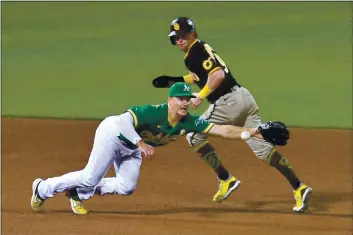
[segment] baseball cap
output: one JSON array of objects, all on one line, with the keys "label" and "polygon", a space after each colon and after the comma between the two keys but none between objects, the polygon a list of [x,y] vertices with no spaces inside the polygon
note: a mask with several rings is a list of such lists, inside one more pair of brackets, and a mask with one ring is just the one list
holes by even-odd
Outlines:
[{"label": "baseball cap", "polygon": [[177,82],[170,87],[168,95],[170,97],[189,97],[196,98],[193,94],[192,96],[191,87],[189,85],[183,82]]},{"label": "baseball cap", "polygon": [[195,32],[196,30],[195,26],[193,22],[190,18],[186,17],[178,17],[171,22],[170,27],[170,32],[168,35],[173,45],[175,45],[175,41],[174,37],[177,36],[182,37],[191,32]]}]

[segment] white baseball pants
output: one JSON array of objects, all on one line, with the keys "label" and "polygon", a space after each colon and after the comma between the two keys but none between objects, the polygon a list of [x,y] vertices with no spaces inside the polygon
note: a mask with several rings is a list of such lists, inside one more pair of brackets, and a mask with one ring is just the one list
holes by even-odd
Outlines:
[{"label": "white baseball pants", "polygon": [[[78,196],[82,200],[92,197],[94,193],[101,195],[108,194],[130,195],[135,190],[138,180],[142,161],[140,149],[132,150],[124,146],[118,137],[119,135],[119,129],[117,123],[120,116],[110,116],[103,120],[98,127],[96,131],[92,150],[86,167],[82,170],[70,173],[57,177],[47,179],[41,182],[38,186],[38,190],[39,196],[43,199],[53,197],[56,193],[65,191],[72,188],[77,188]],[[109,170],[113,163],[114,165],[116,176],[108,178],[103,178]]]}]

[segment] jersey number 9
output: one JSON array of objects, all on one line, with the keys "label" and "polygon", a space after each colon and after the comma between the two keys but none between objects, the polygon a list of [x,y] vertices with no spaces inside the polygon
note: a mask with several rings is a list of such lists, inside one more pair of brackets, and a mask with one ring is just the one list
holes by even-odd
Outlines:
[{"label": "jersey number 9", "polygon": [[225,63],[219,56],[219,55],[215,53],[213,49],[207,44],[204,44],[205,49],[208,53],[212,59],[216,60],[225,68],[223,68],[226,73],[230,72],[229,71]]}]

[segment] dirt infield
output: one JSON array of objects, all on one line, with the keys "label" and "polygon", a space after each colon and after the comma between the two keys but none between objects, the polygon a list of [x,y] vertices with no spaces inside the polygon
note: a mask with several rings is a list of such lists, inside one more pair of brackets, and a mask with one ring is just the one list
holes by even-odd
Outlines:
[{"label": "dirt infield", "polygon": [[82,169],[85,165],[89,155],[98,121],[90,121],[2,118],[2,235],[37,235],[104,234],[145,235],[152,234],[173,235],[260,234],[312,234],[352,234],[352,154],[353,132],[349,130],[321,130],[293,129],[290,142],[287,146],[281,149],[301,179],[314,188],[310,211],[301,215],[291,213],[294,201],[290,186],[280,174],[257,159],[243,141],[233,141],[211,138],[211,142],[216,146],[225,164],[242,182],[241,187],[226,201],[221,204],[212,204],[212,197],[217,189],[217,182],[214,174],[188,146],[184,137],[169,146],[157,149],[157,155],[153,162],[144,162],[136,192],[129,197],[120,195],[96,196],[85,202],[85,206],[92,211],[88,216],[77,216],[72,214],[67,198],[62,194],[58,194],[55,198],[48,200],[44,206],[45,213],[36,214],[30,209],[31,186],[33,180],[37,177],[43,178],[61,175],[68,172]]}]

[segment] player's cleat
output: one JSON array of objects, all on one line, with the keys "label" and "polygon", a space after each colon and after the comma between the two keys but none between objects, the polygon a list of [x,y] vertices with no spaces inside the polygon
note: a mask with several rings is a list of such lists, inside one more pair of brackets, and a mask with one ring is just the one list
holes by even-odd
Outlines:
[{"label": "player's cleat", "polygon": [[76,214],[81,215],[86,215],[88,213],[86,209],[85,209],[81,200],[76,200],[72,198],[70,198],[70,202],[72,211]]},{"label": "player's cleat", "polygon": [[41,206],[44,204],[45,200],[45,199],[40,198],[39,194],[38,193],[38,186],[41,182],[43,180],[39,178],[35,180],[34,181],[32,184],[32,191],[31,204],[32,210],[37,212],[41,212],[42,210]]},{"label": "player's cleat", "polygon": [[296,200],[296,204],[293,208],[293,211],[299,213],[304,212],[308,209],[309,203],[312,193],[312,188],[309,187],[303,184],[302,183],[298,189],[294,191],[294,199]]},{"label": "player's cleat", "polygon": [[77,195],[76,189],[71,189],[66,192],[66,196],[70,199],[70,203],[72,211],[76,214],[81,215],[86,215],[88,212],[83,205],[82,200],[81,201]]},{"label": "player's cleat", "polygon": [[234,177],[232,176],[227,180],[219,180],[219,189],[213,198],[213,202],[221,202],[226,199],[234,190],[238,188],[241,182]]}]

